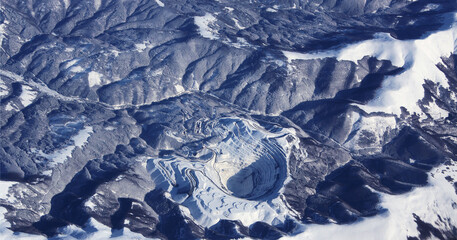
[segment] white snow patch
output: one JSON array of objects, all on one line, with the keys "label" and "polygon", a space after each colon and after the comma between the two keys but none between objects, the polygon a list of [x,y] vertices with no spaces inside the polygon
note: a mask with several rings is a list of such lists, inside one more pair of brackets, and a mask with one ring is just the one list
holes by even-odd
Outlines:
[{"label": "white snow patch", "polygon": [[159,0],[155,0],[157,4],[161,7],[164,7],[165,6],[164,3]]},{"label": "white snow patch", "polygon": [[78,73],[84,72],[84,69],[80,66],[72,66],[70,69],[71,72]]},{"label": "white snow patch", "polygon": [[[21,85],[22,91],[18,98],[21,103],[22,107],[23,108],[24,108],[30,105],[36,98],[38,94],[38,92],[36,91],[30,86],[23,84]],[[5,110],[9,111],[14,110],[19,110],[21,107],[17,105],[19,104],[12,102],[10,102],[6,105]],[[7,86],[3,83],[0,78],[0,96],[4,96],[8,94]]]},{"label": "white snow patch", "polygon": [[142,43],[138,43],[140,44],[135,44],[135,46],[137,50],[137,51],[142,52],[147,48],[146,44]]},{"label": "white snow patch", "polygon": [[245,29],[245,27],[241,26],[239,23],[238,19],[234,18],[232,18],[235,23],[235,24],[237,28],[243,30],[241,29]]},{"label": "white snow patch", "polygon": [[116,128],[112,126],[108,126],[108,127],[103,128],[108,131],[112,131],[116,129]]},{"label": "white snow patch", "polygon": [[224,41],[224,43],[232,46],[236,48],[250,47],[254,47],[246,41],[247,40],[241,37],[237,37],[237,42],[232,42],[229,40]]},{"label": "white snow patch", "polygon": [[22,85],[22,92],[19,98],[23,106],[23,107],[27,107],[29,105],[34,101],[38,94],[36,91],[33,91],[33,88],[27,85]]},{"label": "white snow patch", "polygon": [[82,229],[74,225],[70,225],[66,227],[59,229],[60,235],[59,233],[56,237],[60,239],[73,240],[95,240],[118,239],[120,240],[125,239],[143,240],[149,239],[138,233],[131,232],[127,227],[122,230],[112,230],[110,227],[106,226],[92,218],[87,222]]},{"label": "white snow patch", "polygon": [[[25,85],[29,85],[39,90],[39,92],[44,93],[46,94],[65,101],[79,101],[81,100],[75,97],[71,97],[65,96],[49,88],[48,86],[41,82],[41,83],[33,81],[25,81],[22,76],[20,76],[12,72],[7,71],[3,70],[0,70],[0,75],[10,78],[15,81],[19,82]],[[14,108],[14,106],[9,106],[10,108]],[[9,105],[11,104],[10,102]]]},{"label": "white snow patch", "polygon": [[116,177],[115,181],[117,182],[120,181],[126,177],[123,175],[118,175],[120,176]]},{"label": "white snow patch", "polygon": [[182,85],[178,84],[176,84],[175,87],[176,92],[181,93],[185,91],[184,87]]},{"label": "white snow patch", "polygon": [[88,73],[88,79],[89,87],[92,87],[97,85],[101,85],[102,83],[101,77],[103,76],[102,74],[94,71],[92,71]]},{"label": "white snow patch", "polygon": [[16,184],[16,182],[8,181],[0,181],[0,199],[7,199],[8,197],[8,192],[9,188],[15,184]]},{"label": "white snow patch", "polygon": [[70,0],[63,0],[65,9],[69,9],[68,8],[70,5]]},{"label": "white snow patch", "polygon": [[196,25],[197,25],[199,29],[200,35],[206,38],[213,40],[218,39],[218,35],[217,31],[211,28],[210,25],[214,24],[217,20],[212,14],[206,12],[205,16],[198,16],[194,17],[194,21]]},{"label": "white snow patch", "polygon": [[367,218],[359,222],[353,224],[345,225],[329,224],[331,225],[303,225],[301,230],[305,231],[293,237],[285,237],[281,239],[298,239],[302,240],[313,239],[330,239],[339,240],[354,239],[354,235],[359,239],[386,240],[406,239],[407,236],[418,236],[417,225],[414,220],[413,213],[420,217],[424,221],[433,224],[437,224],[438,227],[446,229],[446,223],[439,223],[438,213],[442,219],[448,220],[451,226],[457,226],[457,209],[451,204],[457,202],[457,196],[453,187],[444,177],[449,176],[457,180],[457,167],[454,162],[454,165],[450,166],[443,165],[433,170],[429,175],[429,185],[425,187],[420,187],[415,189],[409,193],[400,195],[395,195],[381,194],[381,206],[387,209],[386,213],[375,217]]},{"label": "white snow patch", "polygon": [[152,45],[149,41],[144,41],[143,43],[139,43],[135,44],[135,47],[138,52],[144,52],[146,49],[151,48],[153,47],[153,43]]},{"label": "white snow patch", "polygon": [[151,73],[151,76],[155,76],[153,77],[157,76],[161,76],[163,73],[163,69],[159,68],[161,69],[157,69]]},{"label": "white snow patch", "polygon": [[22,233],[15,233],[7,228],[11,227],[10,223],[4,218],[4,214],[8,212],[7,211],[4,207],[0,207],[0,239],[17,240],[45,240],[46,238],[42,236]]},{"label": "white snow patch", "polygon": [[113,57],[118,57],[120,53],[120,51],[116,50],[111,50],[110,52],[115,56]]},{"label": "white snow patch", "polygon": [[434,101],[430,103],[429,104],[429,105],[425,107],[427,107],[427,111],[430,116],[434,119],[440,119],[448,117],[449,113],[449,112],[441,108],[437,105],[435,101]]},{"label": "white snow patch", "polygon": [[17,106],[14,104],[10,102],[6,105],[5,110],[7,111],[18,110]]},{"label": "white snow patch", "polygon": [[1,97],[5,96],[9,94],[9,89],[8,87],[2,79],[0,77],[0,97]]},{"label": "white snow patch", "polygon": [[84,206],[85,206],[91,209],[92,210],[94,210],[96,206],[91,199],[93,198],[91,198],[85,202]]},{"label": "white snow patch", "polygon": [[[142,235],[138,233],[135,233],[126,228],[122,230],[112,230],[110,227],[106,226],[92,218],[90,218],[86,224],[81,228],[74,225],[71,225],[58,229],[58,235],[54,238],[69,240],[96,240],[117,239],[121,240],[125,239],[140,240],[151,240],[151,238],[147,238]],[[47,238],[43,236],[30,234],[13,232],[8,228],[12,225],[3,217],[8,212],[4,207],[0,207],[0,239],[17,240],[46,240]]]},{"label": "white snow patch", "polygon": [[76,64],[81,60],[79,59],[72,59],[74,60],[67,61],[64,66],[65,69],[67,69],[75,65]]},{"label": "white snow patch", "polygon": [[[394,116],[379,116],[363,117],[356,113],[351,113],[348,119],[352,120],[351,121],[352,129],[350,135],[353,134],[352,138],[347,140],[344,144],[345,147],[352,150],[368,150],[368,148],[373,148],[372,151],[377,150],[383,145],[384,137],[385,133],[396,128],[396,120]],[[369,146],[365,139],[363,145],[360,144],[361,137],[364,138],[367,133],[370,138],[370,142]]]},{"label": "white snow patch", "polygon": [[435,82],[446,88],[448,84],[444,73],[439,70],[435,65],[441,62],[441,57],[447,57],[452,53],[456,53],[457,41],[457,14],[453,16],[455,20],[450,29],[436,32],[423,39],[413,40],[397,40],[384,33],[376,35],[374,39],[351,44],[341,49],[311,53],[300,53],[283,51],[284,55],[288,58],[289,62],[299,59],[303,60],[320,59],[330,57],[334,57],[340,60],[347,60],[356,62],[366,56],[372,56],[382,60],[390,60],[395,66],[404,67],[405,71],[399,75],[386,78],[381,89],[378,92],[376,98],[366,105],[358,106],[367,112],[383,112],[397,114],[401,114],[400,106],[404,106],[411,112],[422,113],[416,102],[424,97],[424,91],[422,85],[425,79]]},{"label": "white snow patch", "polygon": [[440,5],[431,3],[427,4],[421,11],[422,12],[427,12],[429,11],[438,9]]},{"label": "white snow patch", "polygon": [[3,41],[6,37],[7,36],[6,31],[6,25],[7,24],[4,23],[0,24],[0,49],[3,49]]},{"label": "white snow patch", "polygon": [[86,144],[88,139],[92,133],[93,132],[93,128],[91,126],[87,126],[81,130],[76,135],[71,138],[74,144],[61,149],[56,150],[52,153],[48,154],[45,153],[40,150],[37,151],[37,154],[50,160],[50,165],[51,167],[57,165],[55,164],[64,163],[67,159],[67,158],[71,157],[73,152],[77,147],[81,148]]},{"label": "white snow patch", "polygon": [[243,47],[247,47],[251,46],[246,40],[246,39],[241,37],[237,37],[237,43],[235,43],[233,44],[239,47],[239,48]]},{"label": "white snow patch", "polygon": [[266,11],[269,12],[277,12],[277,10],[272,8],[267,8]]},{"label": "white snow patch", "polygon": [[101,0],[94,0],[94,6],[95,10],[98,10],[100,8],[101,4]]}]

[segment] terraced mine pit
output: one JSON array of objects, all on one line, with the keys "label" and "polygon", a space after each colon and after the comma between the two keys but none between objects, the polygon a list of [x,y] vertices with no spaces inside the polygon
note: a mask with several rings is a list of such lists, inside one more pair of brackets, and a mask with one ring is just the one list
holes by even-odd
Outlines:
[{"label": "terraced mine pit", "polygon": [[266,129],[253,121],[239,118],[222,118],[215,120],[207,121],[202,128],[207,137],[184,146],[178,151],[158,159],[150,159],[147,166],[153,180],[164,190],[170,192],[170,197],[174,200],[180,202],[189,209],[194,219],[199,219],[200,224],[207,225],[215,224],[208,216],[220,214],[226,218],[235,219],[249,208],[257,209],[262,213],[254,219],[263,219],[270,215],[274,217],[265,220],[270,221],[278,214],[273,212],[273,204],[283,204],[279,198],[280,190],[284,185],[287,175],[287,153],[289,149],[288,145],[293,143],[290,132],[285,129],[274,127]]},{"label": "terraced mine pit", "polygon": [[279,146],[274,138],[272,139],[242,120],[226,119],[222,119],[215,130],[217,138],[223,138],[218,145],[212,149],[217,155],[209,162],[211,170],[215,171],[218,176],[219,182],[218,186],[229,194],[239,198],[252,199],[257,199],[268,195],[278,190],[284,181],[286,174],[286,156],[283,149]]}]

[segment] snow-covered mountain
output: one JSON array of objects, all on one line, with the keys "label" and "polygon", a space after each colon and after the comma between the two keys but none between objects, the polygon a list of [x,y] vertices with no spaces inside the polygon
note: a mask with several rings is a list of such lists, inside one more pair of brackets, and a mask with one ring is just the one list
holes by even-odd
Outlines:
[{"label": "snow-covered mountain", "polygon": [[446,0],[305,0],[198,1],[162,0],[0,0],[0,239],[7,239],[155,239],[354,239],[457,239],[457,2]]}]

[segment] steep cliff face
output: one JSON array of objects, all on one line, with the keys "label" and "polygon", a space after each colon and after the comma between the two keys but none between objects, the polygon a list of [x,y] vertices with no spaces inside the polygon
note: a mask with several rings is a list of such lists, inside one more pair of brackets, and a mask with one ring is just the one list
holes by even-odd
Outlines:
[{"label": "steep cliff face", "polygon": [[[7,239],[26,236],[39,239],[43,236],[85,239],[121,236],[129,238],[194,239],[228,239],[245,237],[275,239],[287,236],[308,239],[339,232],[342,239],[357,231],[375,233],[385,227],[387,233],[373,236],[382,239],[397,237],[448,239],[457,236],[456,207],[457,95],[457,3],[453,1],[390,1],[386,0],[298,1],[202,1],[34,0],[34,1],[0,1],[0,178],[1,232]],[[400,219],[405,223],[403,228],[391,223]],[[412,200],[428,207],[425,212]]]}]

